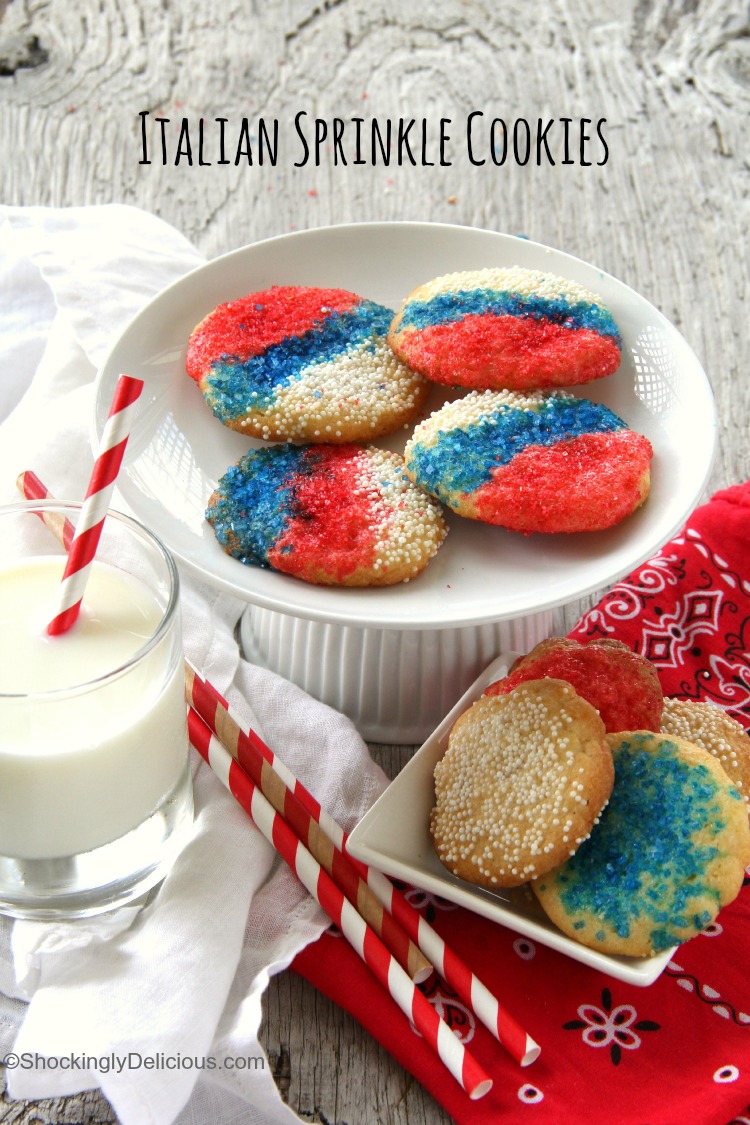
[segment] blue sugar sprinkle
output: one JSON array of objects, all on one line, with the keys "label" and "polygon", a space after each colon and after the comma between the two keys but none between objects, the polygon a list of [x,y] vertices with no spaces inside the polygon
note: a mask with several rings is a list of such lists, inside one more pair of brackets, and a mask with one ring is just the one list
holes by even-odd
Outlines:
[{"label": "blue sugar sprinkle", "polygon": [[435,444],[427,448],[415,442],[409,453],[409,463],[422,487],[446,502],[451,494],[470,494],[491,480],[491,470],[496,466],[509,464],[516,454],[533,445],[548,447],[558,442],[591,433],[609,433],[626,428],[626,423],[603,405],[576,398],[552,399],[544,403],[536,410],[503,407],[483,417],[468,430],[458,429],[441,431]]},{"label": "blue sugar sprinkle", "polygon": [[707,826],[720,826],[721,791],[711,773],[703,766],[689,766],[680,759],[676,745],[664,738],[657,756],[643,747],[643,743],[652,736],[636,735],[621,744],[615,755],[615,783],[612,795],[598,825],[567,863],[558,880],[561,902],[570,915],[593,915],[609,925],[619,936],[628,937],[633,919],[647,918],[654,949],[665,949],[707,925],[713,916],[705,908],[697,912],[691,902],[706,897],[720,904],[719,891],[705,882],[706,868],[719,853],[718,848],[699,843],[693,838]]},{"label": "blue sugar sprinkle", "polygon": [[215,415],[225,423],[241,417],[251,410],[264,409],[272,405],[279,391],[285,386],[301,378],[308,366],[331,361],[370,340],[370,349],[374,351],[376,338],[386,336],[394,313],[386,308],[369,301],[362,301],[348,312],[329,314],[314,328],[298,336],[291,336],[261,354],[242,361],[230,355],[223,355],[215,360],[206,379],[208,400]]},{"label": "blue sugar sprinkle", "polygon": [[487,314],[544,320],[574,329],[592,329],[600,335],[612,337],[621,348],[621,335],[609,311],[602,306],[583,301],[571,303],[562,297],[546,298],[537,296],[525,297],[513,292],[484,289],[439,294],[429,300],[408,302],[403,311],[400,331],[407,327],[419,330],[440,324],[457,322],[468,316]]},{"label": "blue sugar sprinkle", "polygon": [[296,476],[312,473],[316,459],[314,452],[297,447],[280,445],[263,449],[252,450],[236,465],[229,468],[217,485],[218,501],[207,509],[206,518],[212,525],[218,541],[231,555],[246,564],[268,567],[268,556],[274,545],[283,534],[293,514],[291,484]]}]

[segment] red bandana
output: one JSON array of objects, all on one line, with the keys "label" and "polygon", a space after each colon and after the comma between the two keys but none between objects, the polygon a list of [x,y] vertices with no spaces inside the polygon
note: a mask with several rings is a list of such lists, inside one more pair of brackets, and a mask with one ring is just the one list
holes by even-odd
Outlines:
[{"label": "red bandana", "polygon": [[[351,1014],[424,1085],[459,1125],[524,1122],[540,1125],[579,1125],[583,1122],[661,1125],[696,1122],[724,1125],[750,1121],[750,979],[744,970],[746,944],[750,939],[750,890],[745,889],[708,930],[679,948],[662,976],[647,989],[624,984],[476,915],[414,889],[408,897],[543,1047],[539,1060],[522,1070],[441,980],[434,978],[422,989],[495,1081],[490,1095],[473,1103],[460,1089],[341,936],[329,931],[298,956],[291,967]],[[620,639],[657,666],[665,695],[715,702],[750,729],[750,485],[721,491],[695,513],[681,534],[609,592],[569,635],[579,640],[605,636]]]}]

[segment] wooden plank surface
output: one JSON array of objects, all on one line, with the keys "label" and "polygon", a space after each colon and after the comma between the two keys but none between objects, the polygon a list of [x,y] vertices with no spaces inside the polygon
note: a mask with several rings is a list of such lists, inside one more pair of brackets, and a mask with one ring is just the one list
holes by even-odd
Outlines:
[{"label": "wooden plank surface", "polygon": [[[144,207],[173,223],[208,256],[288,230],[370,220],[432,220],[517,232],[593,261],[644,294],[679,327],[704,364],[718,400],[720,444],[711,489],[750,477],[747,422],[749,402],[747,233],[750,223],[747,117],[750,100],[750,31],[746,6],[724,0],[553,0],[546,4],[506,0],[433,0],[429,7],[396,0],[228,0],[220,12],[195,0],[156,4],[143,0],[11,0],[0,23],[0,134],[2,201],[14,204],[74,205],[117,201]],[[296,978],[284,973],[269,989],[262,1037],[289,1102],[309,1121],[437,1123],[448,1118],[359,1028]],[[436,164],[352,163],[351,129],[355,118],[427,121],[425,157]],[[0,1102],[0,1121],[109,1121],[106,1104],[95,1098],[56,1106],[19,1107]],[[529,163],[493,163],[490,130],[494,118],[528,123],[533,142]],[[302,112],[301,123],[344,121],[346,167],[330,146],[298,168],[305,153],[293,121]],[[260,162],[259,121],[280,123],[277,163]],[[194,163],[176,159],[182,118],[188,119]],[[408,748],[380,748],[377,755],[392,774],[406,758]],[[245,116],[254,163],[233,161]],[[440,118],[451,120],[447,167],[438,166]],[[216,118],[224,117],[230,163],[220,165]],[[171,119],[164,131],[169,163],[162,165],[155,117]],[[486,162],[478,167],[468,161],[466,121],[473,112],[473,156]],[[141,113],[146,114],[150,164],[142,164]],[[204,165],[198,166],[197,137],[201,117],[205,126]],[[537,158],[538,122],[550,126]],[[592,140],[580,147],[581,119]],[[564,163],[566,117],[570,163]]]}]

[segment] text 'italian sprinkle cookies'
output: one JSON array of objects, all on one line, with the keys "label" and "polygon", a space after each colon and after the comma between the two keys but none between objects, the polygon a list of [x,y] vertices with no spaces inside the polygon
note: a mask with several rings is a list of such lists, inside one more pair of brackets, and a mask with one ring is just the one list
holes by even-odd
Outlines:
[{"label": "text 'italian sprinkle cookies'", "polygon": [[229,427],[263,440],[334,443],[370,440],[393,431],[414,420],[426,396],[429,383],[397,359],[386,342],[392,311],[344,290],[281,286],[249,295],[215,309],[191,334],[186,363],[188,374],[197,382],[214,414]]},{"label": "text 'italian sprinkle cookies'", "polygon": [[243,563],[271,568],[318,585],[357,586],[384,586],[410,580],[424,569],[447,533],[438,505],[408,480],[400,456],[373,447],[312,445],[306,446],[282,445],[252,450],[224,474],[209,501],[206,517],[225,551]]},{"label": "text 'italian sprinkle cookies'", "polygon": [[404,454],[410,478],[462,516],[520,531],[553,533],[601,530],[615,525],[641,505],[649,495],[652,448],[648,439],[628,429],[625,423],[605,406],[558,392],[473,392],[439,409],[417,426]]},{"label": "text 'italian sprinkle cookies'", "polygon": [[445,756],[435,767],[435,804],[431,818],[431,831],[437,856],[449,871],[469,882],[492,888],[517,886],[550,870],[564,860],[589,834],[613,787],[613,765],[602,722],[594,708],[576,695],[571,686],[551,678],[522,684],[507,696],[482,697],[454,724]]},{"label": "text 'italian sprinkle cookies'", "polygon": [[572,281],[538,271],[512,267],[455,273],[442,276],[414,290],[406,299],[391,325],[389,340],[395,352],[412,367],[437,383],[480,389],[530,389],[583,384],[615,372],[621,360],[621,336],[611,314],[596,296]]},{"label": "text 'italian sprinkle cookies'", "polygon": [[717,760],[703,749],[681,739],[648,732],[631,732],[608,736],[615,763],[615,785],[608,805],[594,830],[569,861],[531,885],[548,917],[569,936],[590,947],[615,954],[645,957],[693,937],[711,923],[722,907],[733,900],[741,888],[745,866],[750,862],[750,831],[746,806]]}]

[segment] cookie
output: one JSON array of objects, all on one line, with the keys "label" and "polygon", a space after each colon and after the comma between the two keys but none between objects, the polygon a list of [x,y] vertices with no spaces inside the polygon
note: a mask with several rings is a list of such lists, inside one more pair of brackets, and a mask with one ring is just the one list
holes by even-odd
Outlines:
[{"label": "cookie", "polygon": [[645,502],[650,489],[651,444],[605,406],[559,392],[472,392],[436,411],[417,426],[404,451],[409,477],[462,516],[526,533],[537,532],[552,533],[602,530],[618,523]]},{"label": "cookie", "polygon": [[408,296],[391,324],[388,340],[396,354],[417,371],[438,383],[477,389],[501,389],[522,390],[584,384],[613,373],[621,362],[621,335],[609,311],[595,295],[572,281],[534,270],[512,267],[447,274],[417,288]]},{"label": "cookie", "polygon": [[435,804],[431,817],[431,832],[436,853],[444,866],[459,878],[490,888],[517,886],[558,866],[588,835],[608,798],[613,784],[613,765],[602,722],[595,710],[562,681],[547,679],[522,684],[507,696],[482,697],[453,725],[446,754],[435,768]]},{"label": "cookie", "polygon": [[698,702],[668,698],[664,702],[661,724],[661,732],[679,737],[702,747],[716,757],[747,803],[750,804],[750,737],[741,724],[724,712],[720,707],[708,702]]},{"label": "cookie", "polygon": [[397,359],[386,342],[392,311],[344,290],[279,286],[219,306],[201,322],[190,337],[186,362],[187,373],[198,383],[211,410],[226,426],[264,440],[329,443],[333,444],[372,440],[414,421],[428,393],[429,383]]},{"label": "cookie", "polygon": [[613,639],[593,640],[583,644],[565,637],[553,637],[541,642],[527,655],[516,660],[507,675],[487,688],[485,695],[506,694],[524,681],[546,677],[556,678],[570,683],[579,695],[597,709],[608,733],[637,729],[659,731],[662,718],[663,695],[656,669],[647,659],[631,651],[624,643]]},{"label": "cookie", "polygon": [[421,573],[445,537],[445,525],[438,505],[407,479],[400,456],[372,447],[352,445],[279,445],[251,450],[223,475],[209,501],[206,517],[224,551],[244,563],[270,568],[318,585],[353,586],[383,586],[406,581]]},{"label": "cookie", "polygon": [[745,866],[750,862],[750,831],[746,806],[717,760],[705,750],[684,740],[647,732],[628,732],[608,736],[615,763],[615,783],[610,800],[593,832],[568,861],[531,885],[547,915],[565,934],[586,945],[606,953],[645,957],[685,941],[709,926],[722,907],[734,899],[741,888]]}]

